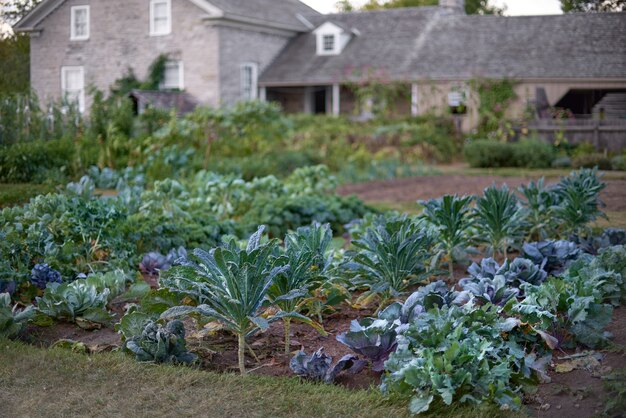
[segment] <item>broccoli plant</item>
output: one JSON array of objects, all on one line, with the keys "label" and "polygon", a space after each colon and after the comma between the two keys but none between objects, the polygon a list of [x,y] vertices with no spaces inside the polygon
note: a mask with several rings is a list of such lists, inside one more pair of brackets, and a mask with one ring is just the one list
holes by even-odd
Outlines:
[{"label": "broccoli plant", "polygon": [[381,217],[377,219],[374,226],[367,229],[364,234],[352,243],[359,250],[352,255],[352,260],[345,266],[357,274],[354,283],[368,288],[362,297],[369,297],[377,294],[381,295],[381,307],[391,298],[395,298],[405,294],[408,288],[425,280],[429,271],[427,263],[432,254],[431,250],[434,240],[430,234],[424,231],[423,225],[405,216],[388,219]]},{"label": "broccoli plant", "polygon": [[340,372],[346,370],[350,373],[354,374],[359,372],[365,366],[365,362],[359,360],[355,355],[349,355],[343,356],[333,367],[332,362],[332,358],[324,353],[323,347],[308,357],[302,349],[290,360],[290,368],[294,373],[304,379],[318,382],[333,383]]},{"label": "broccoli plant", "polygon": [[[319,285],[332,261],[332,255],[326,256],[332,239],[332,233],[329,224],[322,225],[315,223],[310,226],[298,228],[296,232],[288,234],[285,238],[285,254],[288,267],[283,273],[275,277],[274,281],[268,292],[269,300],[284,312],[297,312],[301,302],[309,293],[311,289]],[[294,316],[290,315],[283,318],[285,334],[285,355],[288,356],[290,351],[290,321]],[[313,326],[323,333],[321,326],[305,316],[297,316],[299,320]]]},{"label": "broccoli plant", "polygon": [[187,351],[185,339],[185,331],[182,321],[173,320],[164,326],[151,321],[146,324],[140,335],[132,337],[126,341],[126,348],[133,353],[138,361],[149,361],[157,363],[173,363],[178,364],[182,363],[191,364],[197,357],[196,355]]},{"label": "broccoli plant", "polygon": [[419,201],[424,207],[422,216],[427,222],[434,226],[438,234],[438,245],[448,258],[449,275],[453,278],[453,263],[460,258],[466,259],[467,248],[471,242],[469,231],[473,224],[470,205],[473,199],[470,195],[461,197],[446,195],[439,199],[434,199],[427,201]]},{"label": "broccoli plant", "polygon": [[485,189],[483,196],[477,199],[475,208],[476,226],[481,240],[488,244],[490,249],[494,254],[500,252],[507,258],[508,248],[512,246],[516,246],[523,238],[525,226],[525,211],[520,205],[515,195],[510,191],[505,184],[500,188],[493,186]]},{"label": "broccoli plant", "polygon": [[34,316],[35,311],[32,305],[20,310],[17,306],[18,305],[12,306],[11,301],[11,296],[7,293],[0,293],[0,337],[12,338],[18,335],[22,331],[28,320]]},{"label": "broccoli plant", "polygon": [[[262,244],[261,239],[264,228],[260,226],[256,233],[251,236],[245,249],[240,248],[233,239],[222,247],[213,249],[209,252],[199,249],[193,250],[193,258],[197,261],[187,260],[169,270],[161,283],[172,291],[182,293],[196,300],[199,306],[178,306],[169,309],[162,314],[161,318],[173,318],[195,313],[212,318],[222,323],[224,327],[238,336],[238,361],[241,374],[245,374],[244,352],[246,345],[246,338],[261,330],[267,330],[271,322],[289,316],[301,316],[291,312],[281,312],[269,317],[264,316],[261,308],[276,277],[288,270],[285,258],[279,256],[278,242],[274,239]],[[285,295],[286,299],[294,295]]]}]

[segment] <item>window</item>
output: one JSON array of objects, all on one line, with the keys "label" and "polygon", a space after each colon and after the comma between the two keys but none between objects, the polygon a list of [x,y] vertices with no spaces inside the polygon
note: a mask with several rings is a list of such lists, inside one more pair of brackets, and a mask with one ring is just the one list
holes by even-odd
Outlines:
[{"label": "window", "polygon": [[165,71],[164,75],[163,80],[160,86],[161,89],[172,90],[178,89],[179,90],[184,90],[184,72],[183,63],[180,61],[168,61],[165,66]]},{"label": "window", "polygon": [[253,63],[244,63],[241,67],[241,96],[243,100],[254,100],[258,98],[257,91],[257,79],[258,69],[257,64]]},{"label": "window", "polygon": [[151,0],[150,5],[150,35],[153,36],[167,35],[171,33],[171,0]]},{"label": "window", "polygon": [[71,40],[85,40],[89,39],[90,31],[90,10],[89,6],[85,5],[86,6],[75,6],[71,7]]},{"label": "window", "polygon": [[333,52],[335,49],[335,35],[323,35],[323,51],[328,52]]},{"label": "window", "polygon": [[64,99],[65,99],[71,102],[77,103],[79,111],[84,113],[85,107],[84,68],[79,66],[69,66],[67,67],[62,67],[61,74],[61,86]]}]

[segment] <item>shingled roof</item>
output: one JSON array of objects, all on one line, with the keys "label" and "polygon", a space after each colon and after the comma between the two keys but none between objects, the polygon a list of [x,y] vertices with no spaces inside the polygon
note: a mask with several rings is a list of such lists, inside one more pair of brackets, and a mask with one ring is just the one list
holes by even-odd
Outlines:
[{"label": "shingled roof", "polygon": [[297,36],[265,71],[260,78],[260,85],[328,84],[354,79],[368,69],[389,80],[449,80],[478,78],[499,78],[532,79],[561,78],[626,79],[626,12],[614,13],[588,13],[547,16],[521,16],[513,17],[470,15],[449,12],[437,7],[420,7],[403,9],[311,16],[307,17],[316,27],[329,20],[357,30],[357,34],[339,56],[316,56],[315,35],[308,33]]},{"label": "shingled roof", "polygon": [[260,21],[271,24],[279,24],[286,28],[291,28],[297,31],[307,31],[310,29],[303,20],[301,16],[308,15],[316,15],[318,12],[301,2],[297,0],[207,0],[211,4],[224,12],[226,18],[232,18],[236,20],[239,18],[253,18]]}]

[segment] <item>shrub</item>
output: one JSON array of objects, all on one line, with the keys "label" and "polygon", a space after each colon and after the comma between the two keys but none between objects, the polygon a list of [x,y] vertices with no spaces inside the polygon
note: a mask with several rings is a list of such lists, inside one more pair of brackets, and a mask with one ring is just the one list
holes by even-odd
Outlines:
[{"label": "shrub", "polygon": [[553,160],[555,152],[553,146],[545,142],[538,139],[524,139],[520,141],[512,144],[513,154],[513,158],[512,162],[515,166],[529,168],[546,168],[550,167]]},{"label": "shrub", "polygon": [[20,182],[30,182],[44,180],[49,171],[59,171],[69,176],[73,174],[72,161],[73,163],[76,153],[73,142],[68,140],[52,140],[50,141],[42,141],[24,142],[5,147],[0,150],[0,181],[9,183]]},{"label": "shrub", "polygon": [[626,155],[620,155],[613,157],[611,160],[611,165],[613,170],[615,170],[626,171]]},{"label": "shrub", "polygon": [[593,153],[577,156],[572,161],[572,167],[576,169],[583,168],[590,168],[597,167],[602,170],[612,170],[612,162],[608,157],[601,153]]},{"label": "shrub", "polygon": [[477,140],[466,144],[464,148],[464,155],[471,167],[479,168],[496,167],[506,167],[511,166],[511,162],[513,158],[513,150],[510,144],[487,140]]},{"label": "shrub", "polygon": [[572,166],[572,159],[568,156],[561,156],[554,159],[551,164],[552,168],[571,168]]}]

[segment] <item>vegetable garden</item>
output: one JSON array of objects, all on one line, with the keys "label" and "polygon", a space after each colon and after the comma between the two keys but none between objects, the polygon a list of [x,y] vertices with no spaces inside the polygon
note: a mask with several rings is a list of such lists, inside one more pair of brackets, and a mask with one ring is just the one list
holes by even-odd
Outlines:
[{"label": "vegetable garden", "polygon": [[[344,384],[359,374],[395,402],[406,402],[412,415],[443,405],[493,403],[506,410],[519,410],[537,385],[548,380],[553,358],[582,349],[617,348],[605,328],[626,297],[626,231],[617,229],[593,230],[589,224],[603,215],[599,194],[605,187],[596,169],[577,170],[553,185],[533,181],[517,190],[492,185],[479,196],[448,196],[419,202],[425,208],[418,216],[377,211],[356,198],[335,195],[336,181],[325,166],[301,167],[282,180],[272,176],[250,179],[201,171],[185,179],[148,181],[140,170],[90,169],[85,176],[61,191],[35,197],[25,205],[6,208],[0,212],[0,336],[38,344],[37,336],[59,327],[72,327],[78,336],[107,334],[116,348],[141,362],[163,363],[244,374],[295,375],[314,382]],[[100,351],[79,339],[48,342],[80,351]],[[457,273],[462,266],[470,266],[460,281]]]}]

